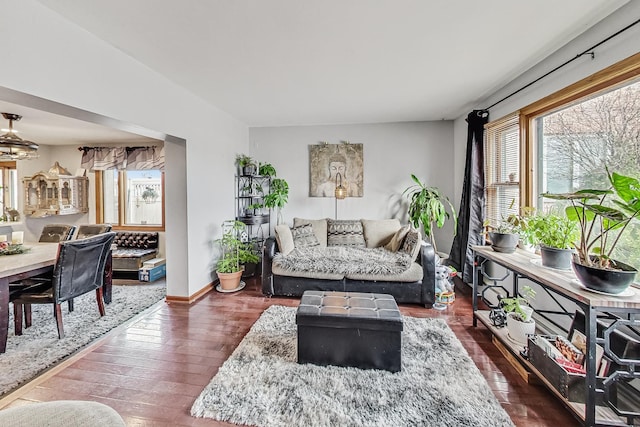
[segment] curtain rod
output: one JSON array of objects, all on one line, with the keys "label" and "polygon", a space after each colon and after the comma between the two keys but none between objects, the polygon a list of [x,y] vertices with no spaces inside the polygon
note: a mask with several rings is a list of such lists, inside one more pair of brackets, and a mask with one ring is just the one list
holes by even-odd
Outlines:
[{"label": "curtain rod", "polygon": [[555,72],[579,58],[587,54],[590,54],[592,59],[595,58],[595,53],[593,50],[603,44],[634,26],[640,23],[640,18],[634,22],[630,24],[613,34],[570,59],[522,87],[513,92],[484,109],[486,111],[513,96]]}]

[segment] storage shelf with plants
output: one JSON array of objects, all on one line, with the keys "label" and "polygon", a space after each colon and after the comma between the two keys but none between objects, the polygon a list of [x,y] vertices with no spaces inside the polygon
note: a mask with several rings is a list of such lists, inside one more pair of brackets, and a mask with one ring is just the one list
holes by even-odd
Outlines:
[{"label": "storage shelf with plants", "polygon": [[[237,174],[235,180],[236,220],[243,223],[247,226],[240,237],[243,242],[250,244],[255,254],[259,255],[264,241],[271,233],[271,215],[272,209],[277,209],[277,225],[282,221],[281,211],[288,201],[288,195],[289,187],[287,181],[281,178],[276,178],[276,168],[269,163],[256,162],[249,156],[240,153],[236,157]],[[256,263],[246,263],[243,277],[253,276],[259,267]]]}]

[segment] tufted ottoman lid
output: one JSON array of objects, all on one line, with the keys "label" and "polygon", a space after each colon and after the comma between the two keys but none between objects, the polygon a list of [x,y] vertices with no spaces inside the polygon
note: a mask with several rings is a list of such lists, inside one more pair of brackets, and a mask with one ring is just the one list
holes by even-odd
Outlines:
[{"label": "tufted ottoman lid", "polygon": [[357,328],[379,330],[399,331],[403,330],[402,318],[395,300],[392,295],[382,294],[346,292],[314,291],[304,291],[296,316],[296,323],[300,325],[336,328]]}]

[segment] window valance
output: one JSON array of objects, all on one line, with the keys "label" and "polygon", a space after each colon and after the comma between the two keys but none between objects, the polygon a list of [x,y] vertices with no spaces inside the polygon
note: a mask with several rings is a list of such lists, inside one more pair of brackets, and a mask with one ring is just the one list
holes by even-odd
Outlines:
[{"label": "window valance", "polygon": [[145,147],[80,147],[79,149],[82,153],[81,167],[90,171],[114,169],[121,170],[164,170],[165,156],[164,151],[164,147],[152,146]]}]

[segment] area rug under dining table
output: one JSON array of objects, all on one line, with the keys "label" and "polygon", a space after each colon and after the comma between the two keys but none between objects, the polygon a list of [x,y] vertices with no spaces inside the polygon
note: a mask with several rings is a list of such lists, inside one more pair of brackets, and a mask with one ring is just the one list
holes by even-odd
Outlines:
[{"label": "area rug under dining table", "polygon": [[191,409],[191,415],[239,424],[261,426],[485,426],[513,426],[512,422],[493,394],[487,383],[455,335],[443,320],[403,316],[404,328],[402,335],[402,371],[397,373],[378,370],[363,370],[355,368],[297,364],[295,308],[274,305],[265,310],[236,349],[196,400]]},{"label": "area rug under dining table", "polygon": [[62,306],[65,337],[59,340],[53,312],[52,304],[42,304],[32,305],[33,322],[31,327],[23,329],[23,336],[15,336],[13,330],[13,316],[11,312],[9,322],[10,328],[8,336],[6,353],[0,354],[0,396],[11,391],[108,332],[162,299],[166,293],[166,284],[147,284],[139,286],[112,286],[112,302],[105,306],[106,313],[104,317],[100,317],[94,292],[90,292],[74,299],[74,311],[69,314],[66,302]]}]

